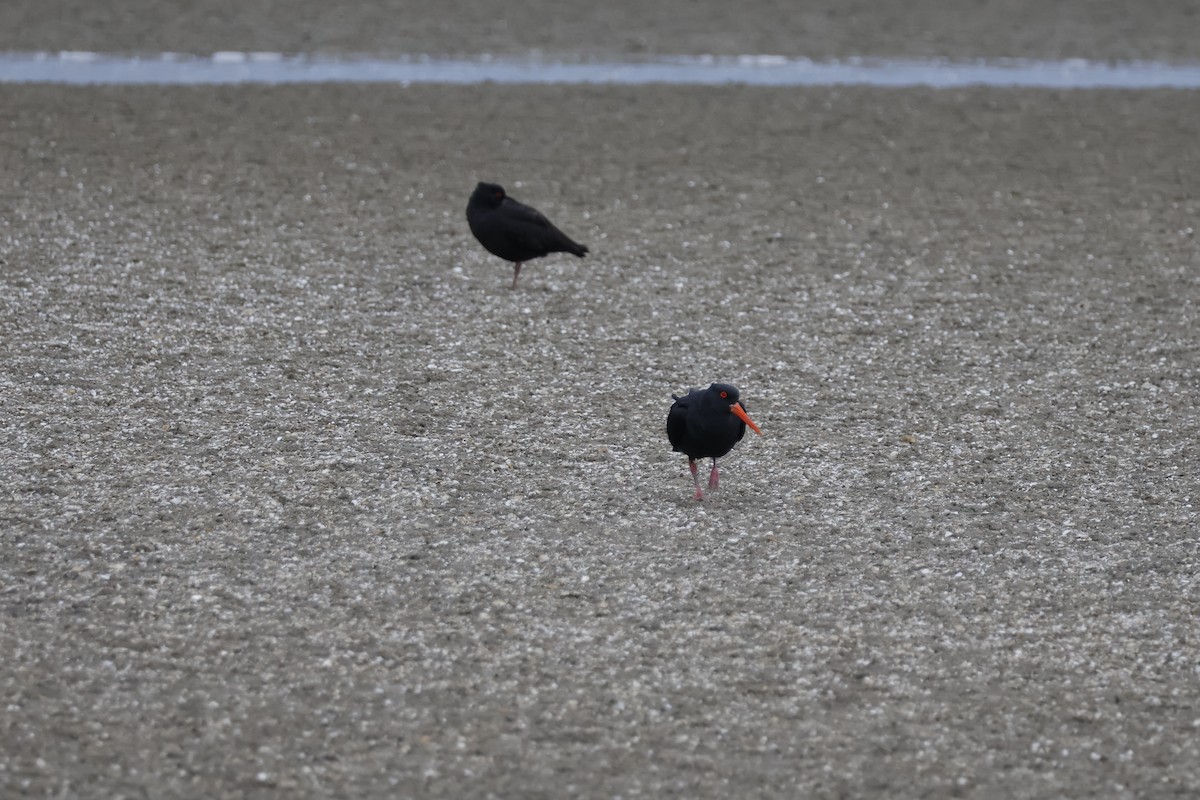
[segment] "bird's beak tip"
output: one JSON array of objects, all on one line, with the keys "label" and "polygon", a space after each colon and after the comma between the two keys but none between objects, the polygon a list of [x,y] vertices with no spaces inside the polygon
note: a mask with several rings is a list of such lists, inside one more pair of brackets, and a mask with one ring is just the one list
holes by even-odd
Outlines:
[{"label": "bird's beak tip", "polygon": [[740,403],[733,403],[730,407],[730,411],[738,417],[758,435],[763,435],[758,426],[752,421]]}]

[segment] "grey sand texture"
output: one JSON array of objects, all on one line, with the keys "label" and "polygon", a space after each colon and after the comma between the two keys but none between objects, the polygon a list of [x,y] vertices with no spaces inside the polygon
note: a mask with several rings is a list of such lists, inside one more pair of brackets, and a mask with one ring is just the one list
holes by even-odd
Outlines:
[{"label": "grey sand texture", "polygon": [[[85,88],[0,85],[0,797],[1193,797],[1200,791],[1200,595],[1196,497],[1199,106],[1190,92],[433,86]],[[91,6],[13,2],[0,15],[20,17],[28,47],[405,51],[412,30],[443,31],[445,50],[523,52],[542,34],[482,25],[473,37],[424,16],[407,26],[331,24],[307,47],[296,25],[238,27],[164,3],[90,25]],[[1119,26],[1077,24],[1079,3],[1035,9],[1024,39],[1013,23],[907,30],[947,4],[925,4],[893,26],[874,22],[871,53],[1003,47],[1002,55],[1168,58],[1188,54],[1187,15],[1172,4]],[[672,392],[719,380],[741,387],[765,436],[749,436],[722,462],[722,490],[699,504],[662,428]],[[592,248],[588,259],[541,258],[512,292],[506,264],[481,249],[462,218],[465,197],[478,180],[496,180]],[[599,46],[663,51],[771,52],[775,28],[730,22],[727,35],[660,25],[640,44],[591,13]],[[568,21],[539,46],[587,53]],[[768,21],[770,4],[752,3],[745,14]]]}]

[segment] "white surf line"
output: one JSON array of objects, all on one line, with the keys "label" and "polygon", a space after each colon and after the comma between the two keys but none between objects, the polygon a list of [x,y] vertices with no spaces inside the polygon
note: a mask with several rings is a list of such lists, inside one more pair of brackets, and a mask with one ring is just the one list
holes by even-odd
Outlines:
[{"label": "white surf line", "polygon": [[1043,61],[1008,59],[966,61],[857,58],[823,62],[779,56],[682,56],[630,61],[599,61],[483,56],[466,60],[415,55],[392,58],[307,56],[265,52],[217,52],[208,57],[169,53],[130,57],[88,52],[0,52],[0,82],[81,85],[170,85],[279,84],[324,82],[413,84],[418,83],[475,84],[490,82],[510,84],[612,84],[635,85],[657,83],[693,85],[818,86],[848,85],[947,88],[979,86],[1067,89],[1112,88],[1143,89],[1155,88],[1200,89],[1200,64],[1170,64],[1154,62],[1109,63],[1083,60]]}]

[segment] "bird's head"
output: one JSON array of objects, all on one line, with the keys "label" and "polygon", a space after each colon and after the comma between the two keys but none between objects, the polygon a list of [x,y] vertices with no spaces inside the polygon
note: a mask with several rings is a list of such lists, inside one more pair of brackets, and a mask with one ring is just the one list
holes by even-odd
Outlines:
[{"label": "bird's head", "polygon": [[471,204],[488,208],[494,208],[499,206],[507,196],[503,187],[497,184],[492,183],[480,182],[477,185],[471,197]]},{"label": "bird's head", "polygon": [[748,415],[744,407],[741,403],[739,390],[734,385],[713,383],[707,391],[710,402],[717,406],[726,408],[757,434],[761,435],[761,431]]}]

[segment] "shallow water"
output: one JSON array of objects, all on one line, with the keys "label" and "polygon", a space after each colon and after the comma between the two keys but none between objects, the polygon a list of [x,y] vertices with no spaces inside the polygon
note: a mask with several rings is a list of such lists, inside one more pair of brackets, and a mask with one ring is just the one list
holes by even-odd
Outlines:
[{"label": "shallow water", "polygon": [[352,83],[553,83],[634,84],[661,83],[710,85],[809,86],[850,85],[953,88],[976,85],[1039,88],[1200,88],[1200,64],[1177,65],[1153,62],[1104,63],[1077,59],[1062,61],[999,60],[976,61],[856,59],[827,62],[763,55],[731,57],[691,56],[614,62],[592,61],[557,61],[538,58],[480,57],[472,60],[419,56],[392,58],[295,56],[278,53],[219,52],[206,57],[169,53],[130,57],[87,52],[35,53],[0,53],[0,82],[129,85],[347,82]]}]

